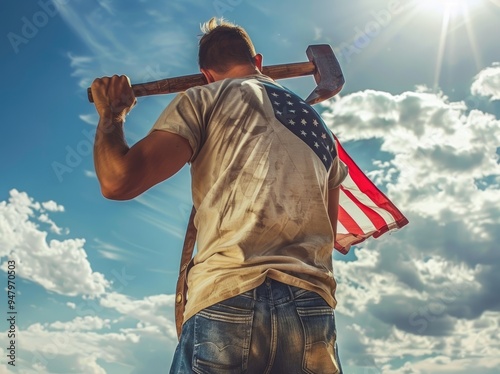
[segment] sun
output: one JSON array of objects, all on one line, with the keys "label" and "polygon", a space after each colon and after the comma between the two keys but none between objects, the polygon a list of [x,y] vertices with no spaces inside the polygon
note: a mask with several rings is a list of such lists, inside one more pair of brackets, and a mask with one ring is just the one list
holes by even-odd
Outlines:
[{"label": "sun", "polygon": [[418,7],[425,11],[438,13],[443,15],[443,19],[453,19],[460,16],[463,17],[467,17],[469,12],[474,8],[480,5],[484,0],[419,0],[416,2]]}]

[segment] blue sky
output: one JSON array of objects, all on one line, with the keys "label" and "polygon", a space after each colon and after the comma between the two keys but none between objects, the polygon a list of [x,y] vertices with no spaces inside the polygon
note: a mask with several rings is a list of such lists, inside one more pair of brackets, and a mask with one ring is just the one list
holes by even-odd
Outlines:
[{"label": "blue sky", "polygon": [[[126,74],[135,83],[197,72],[196,54],[200,23],[219,15],[246,28],[267,65],[306,60],[305,51],[309,44],[331,43],[343,68],[346,82],[340,96],[316,106],[354,159],[409,218],[410,224],[401,230],[355,247],[348,256],[334,255],[335,271],[339,281],[337,320],[340,351],[345,373],[496,373],[500,364],[500,298],[497,291],[500,271],[500,121],[500,56],[497,37],[500,31],[500,4],[499,0],[413,1],[384,0],[255,2],[244,0],[188,1],[44,0],[27,2],[3,2],[1,16],[0,69],[2,77],[2,115],[0,202],[0,277],[7,287],[7,261],[15,259],[18,319],[15,368],[6,365],[8,324],[1,317],[0,331],[2,355],[0,373],[161,373],[169,366],[176,341],[173,319],[173,297],[183,236],[191,205],[188,168],[133,201],[113,202],[101,197],[93,168],[91,149],[97,116],[85,93],[95,76]],[[126,132],[130,145],[145,135],[173,95],[142,98],[127,119]],[[314,79],[308,77],[280,82],[305,97],[314,88]],[[7,293],[2,290],[1,309],[6,317]]]}]

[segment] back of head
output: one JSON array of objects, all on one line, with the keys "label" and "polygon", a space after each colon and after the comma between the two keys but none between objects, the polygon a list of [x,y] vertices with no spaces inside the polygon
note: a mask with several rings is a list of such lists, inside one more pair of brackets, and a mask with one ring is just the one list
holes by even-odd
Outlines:
[{"label": "back of head", "polygon": [[254,64],[255,49],[249,36],[243,28],[234,24],[221,19],[212,18],[201,26],[202,33],[204,33],[199,42],[199,67],[205,69],[211,69],[219,73],[227,72],[230,68],[236,65]]}]

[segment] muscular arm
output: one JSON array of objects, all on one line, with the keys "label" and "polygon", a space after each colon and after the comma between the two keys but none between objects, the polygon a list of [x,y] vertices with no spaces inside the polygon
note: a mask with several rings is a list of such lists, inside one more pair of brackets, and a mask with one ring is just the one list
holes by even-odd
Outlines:
[{"label": "muscular arm", "polygon": [[334,238],[336,238],[337,230],[338,211],[339,201],[339,195],[340,187],[337,187],[337,188],[329,190],[328,193],[328,213],[332,229],[334,234]]},{"label": "muscular arm", "polygon": [[187,140],[178,135],[162,131],[154,131],[130,148],[126,143],[123,129],[124,117],[131,109],[135,103],[135,98],[127,78],[114,76],[110,78],[103,78],[94,82],[92,88],[96,108],[100,116],[94,147],[94,161],[96,173],[101,187],[102,194],[107,198],[115,200],[125,200],[134,198],[156,184],[170,177],[180,170],[191,158],[192,150]]},{"label": "muscular arm", "polygon": [[101,187],[102,194],[107,198],[115,200],[125,200],[134,198],[153,186],[172,176],[180,170],[191,158],[192,151],[188,141],[176,134],[160,131],[154,131],[130,148],[126,145],[122,124],[115,121],[106,124],[101,118],[99,126],[110,131],[98,131],[94,147],[94,161],[96,173]]}]

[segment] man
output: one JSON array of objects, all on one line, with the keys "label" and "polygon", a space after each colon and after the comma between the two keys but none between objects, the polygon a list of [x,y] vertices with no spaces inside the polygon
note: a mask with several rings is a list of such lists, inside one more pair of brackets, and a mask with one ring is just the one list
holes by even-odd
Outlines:
[{"label": "man", "polygon": [[332,261],[340,185],[348,171],[338,158],[333,137],[317,113],[297,96],[261,73],[262,56],[256,53],[249,37],[242,28],[222,20],[212,19],[202,26],[203,35],[199,44],[199,66],[209,85],[192,88],[176,96],[160,116],[147,136],[132,147],[128,147],[124,139],[123,126],[125,116],[136,102],[127,77],[102,78],[94,81],[91,91],[100,117],[95,144],[95,167],[103,195],[115,200],[131,199],[173,175],[187,163],[191,165],[193,202],[196,209],[197,252],[188,275],[189,291],[182,332],[171,369],[171,373],[341,373],[336,350],[336,333],[333,309],[336,304]]}]

